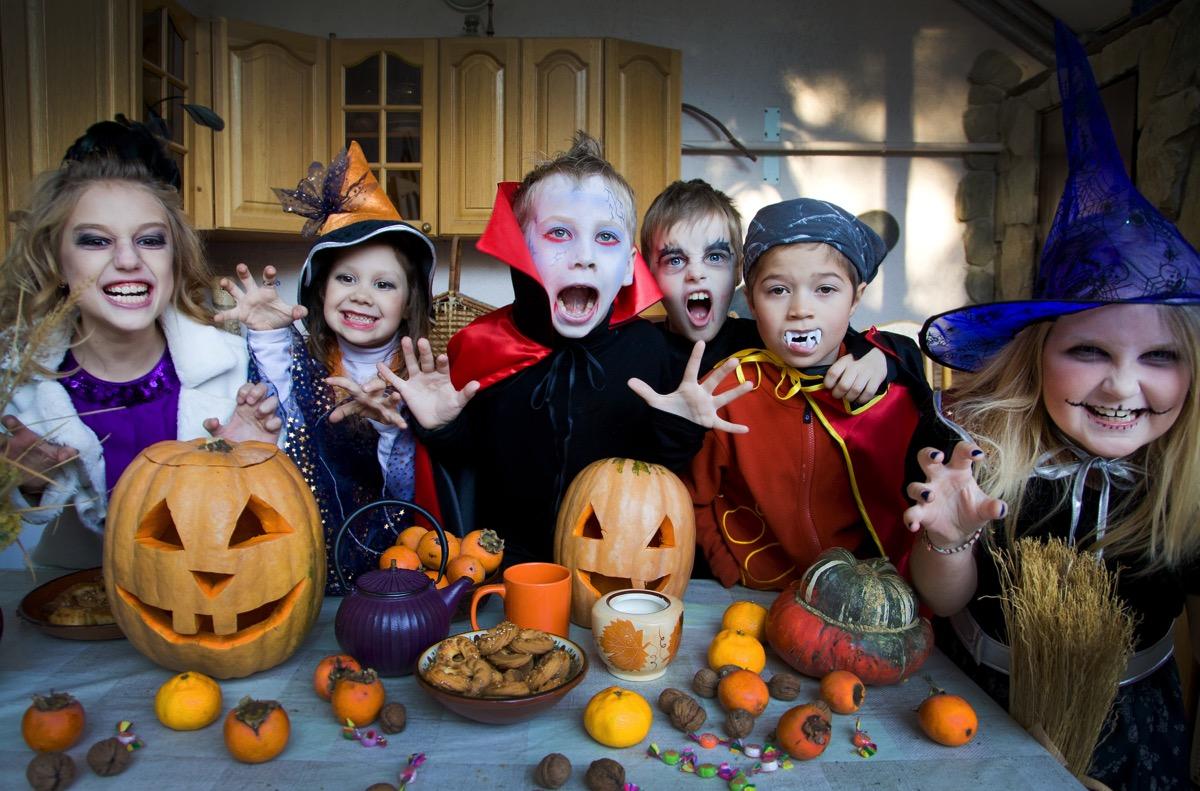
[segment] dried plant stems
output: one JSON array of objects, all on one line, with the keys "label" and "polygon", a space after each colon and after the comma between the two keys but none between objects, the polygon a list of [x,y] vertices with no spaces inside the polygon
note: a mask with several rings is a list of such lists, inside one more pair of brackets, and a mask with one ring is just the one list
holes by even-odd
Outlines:
[{"label": "dried plant stems", "polygon": [[993,550],[1001,582],[1001,603],[1011,646],[1010,713],[1025,729],[1040,726],[1065,758],[1068,769],[1077,776],[1085,775],[1118,688],[1118,683],[1133,651],[1134,618],[1116,594],[1117,574],[1110,572],[1091,552],[1078,552],[1061,540],[1042,541],[1026,537],[1017,541],[1013,552]]}]

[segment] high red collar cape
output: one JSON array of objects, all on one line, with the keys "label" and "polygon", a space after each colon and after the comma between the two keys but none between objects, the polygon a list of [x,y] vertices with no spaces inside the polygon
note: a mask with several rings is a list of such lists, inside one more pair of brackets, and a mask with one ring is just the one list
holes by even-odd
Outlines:
[{"label": "high red collar cape", "polygon": [[[547,357],[552,352],[551,348],[523,334],[516,325],[511,304],[484,315],[453,336],[448,345],[453,385],[460,389],[473,380],[478,381],[482,389],[501,381]],[[483,235],[476,246],[479,251],[497,258],[542,285],[512,205],[519,183],[503,182],[498,185],[493,211]],[[613,304],[608,326],[614,327],[632,320],[642,311],[663,297],[640,253],[635,250],[633,283],[619,290]]]}]

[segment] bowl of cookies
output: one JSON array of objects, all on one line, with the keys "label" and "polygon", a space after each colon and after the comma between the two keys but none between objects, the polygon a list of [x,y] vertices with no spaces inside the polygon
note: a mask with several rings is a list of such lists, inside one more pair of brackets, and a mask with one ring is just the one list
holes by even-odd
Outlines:
[{"label": "bowl of cookies", "polygon": [[97,567],[72,573],[49,581],[29,592],[20,602],[17,613],[21,618],[48,635],[65,639],[92,640],[120,639],[124,637],[111,612],[106,595],[101,568]]},{"label": "bowl of cookies", "polygon": [[527,720],[554,706],[583,680],[588,668],[587,654],[579,645],[568,639],[537,630],[523,629],[507,620],[490,629],[466,632],[446,638],[425,650],[417,660],[417,681],[427,694],[456,714],[482,723],[505,724]]}]

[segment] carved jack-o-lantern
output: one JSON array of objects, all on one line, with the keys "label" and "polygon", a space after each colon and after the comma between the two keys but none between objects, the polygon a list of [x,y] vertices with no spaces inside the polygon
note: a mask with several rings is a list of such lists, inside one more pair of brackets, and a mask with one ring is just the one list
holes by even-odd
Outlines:
[{"label": "carved jack-o-lantern", "polygon": [[612,458],[596,461],[582,470],[568,488],[558,514],[555,542],[555,560],[572,571],[572,594],[571,621],[590,629],[592,605],[600,596],[625,588],[651,589],[682,598],[692,571],[695,542],[694,510],[688,491],[680,479],[664,467],[630,459]]},{"label": "carved jack-o-lantern", "polygon": [[104,546],[104,577],[114,617],[132,644],[152,660],[171,669],[198,671],[221,678],[240,677],[275,666],[292,655],[316,619],[323,599],[325,572],[323,532],[318,508],[299,470],[278,448],[265,442],[163,441],[143,450],[125,470],[110,498]]}]

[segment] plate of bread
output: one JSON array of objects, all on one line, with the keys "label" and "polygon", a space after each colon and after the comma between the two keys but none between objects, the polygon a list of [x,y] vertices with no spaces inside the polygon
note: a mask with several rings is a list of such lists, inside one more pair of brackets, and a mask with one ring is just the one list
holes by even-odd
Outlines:
[{"label": "plate of bread", "polygon": [[48,635],[67,639],[94,640],[118,639],[124,636],[114,619],[108,603],[101,567],[76,572],[54,579],[34,589],[23,598],[18,608],[18,616]]}]

